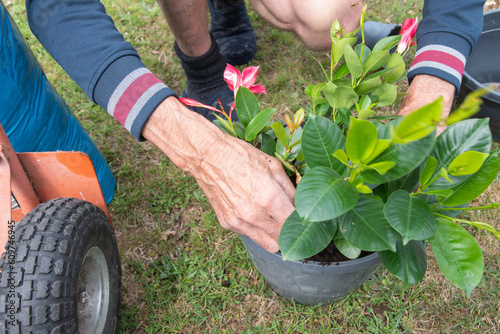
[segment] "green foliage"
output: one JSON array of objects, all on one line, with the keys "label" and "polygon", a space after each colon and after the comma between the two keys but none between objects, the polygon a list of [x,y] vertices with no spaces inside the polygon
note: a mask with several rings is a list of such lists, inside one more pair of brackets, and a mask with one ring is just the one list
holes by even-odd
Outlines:
[{"label": "green foliage", "polygon": [[[463,228],[442,218],[442,212],[449,210],[462,210],[464,205],[481,195],[494,180],[499,170],[499,162],[496,152],[491,153],[491,135],[487,129],[487,120],[461,120],[476,110],[480,94],[476,92],[450,121],[442,119],[442,98],[417,110],[405,117],[382,123],[371,117],[376,113],[375,108],[392,105],[397,97],[397,83],[405,74],[405,64],[400,54],[388,52],[399,42],[399,36],[382,39],[372,50],[361,44],[353,48],[353,37],[343,35],[342,29],[334,23],[332,33],[331,71],[325,82],[307,86],[305,91],[313,107],[307,116],[302,108],[291,118],[267,126],[272,114],[271,109],[259,110],[258,103],[247,89],[240,89],[236,97],[237,112],[244,117],[241,124],[246,127],[245,140],[260,143],[263,150],[279,159],[289,173],[297,175],[298,184],[295,195],[295,211],[283,225],[279,242],[283,260],[301,260],[318,253],[333,241],[341,252],[350,258],[359,256],[361,250],[379,252],[383,265],[394,275],[409,285],[419,282],[424,277],[427,266],[425,243],[429,241],[445,276],[468,295],[479,282],[483,268],[479,262],[477,242]],[[474,222],[469,224],[491,232],[499,238],[500,233],[491,225]],[[439,124],[453,124],[439,136],[434,135]],[[231,125],[220,122],[226,128]]]}]

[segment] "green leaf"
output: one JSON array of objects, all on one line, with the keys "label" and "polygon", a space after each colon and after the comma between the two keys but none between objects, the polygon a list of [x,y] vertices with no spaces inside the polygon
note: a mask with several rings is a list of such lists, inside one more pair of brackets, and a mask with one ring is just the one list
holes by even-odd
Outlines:
[{"label": "green leaf", "polygon": [[434,235],[436,228],[435,218],[428,204],[420,198],[410,196],[410,194],[403,190],[399,190],[391,194],[384,208],[384,213],[386,218],[393,228],[401,234],[403,238],[403,245],[405,245],[411,240],[426,240]]},{"label": "green leaf", "polygon": [[377,106],[380,107],[391,105],[394,103],[397,97],[397,86],[392,84],[384,83],[379,87],[372,92],[372,96],[373,95],[377,96]]},{"label": "green leaf", "polygon": [[260,112],[260,109],[257,98],[255,96],[248,88],[244,87],[239,87],[235,98],[236,104],[236,109],[237,115],[240,121],[244,127],[248,127],[248,125],[253,118]]},{"label": "green leaf", "polygon": [[274,114],[275,110],[274,108],[267,108],[258,113],[250,122],[247,127],[245,134],[245,140],[250,141],[254,139],[260,132],[269,122]]},{"label": "green leaf", "polygon": [[359,96],[351,87],[337,86],[330,82],[325,89],[324,92],[326,98],[333,109],[338,109],[344,107],[350,108],[354,103],[358,101]]},{"label": "green leaf", "polygon": [[435,101],[425,106],[418,109],[405,117],[396,129],[395,132],[397,139],[403,142],[408,142],[420,139],[427,136],[435,131],[436,125],[442,118],[442,112],[443,108],[442,101],[442,96]]},{"label": "green leaf", "polygon": [[391,54],[387,62],[386,67],[389,68],[393,68],[393,70],[388,73],[384,76],[384,82],[386,82],[390,83],[395,82],[401,78],[404,75],[405,71],[405,63],[401,55],[397,53],[392,53],[394,54]]},{"label": "green leaf", "polygon": [[245,136],[245,132],[246,130],[244,126],[239,122],[233,121],[232,123],[235,131],[238,137],[239,138],[243,140],[244,140]]},{"label": "green leaf", "polygon": [[366,119],[375,114],[376,112],[370,109],[363,109],[358,112],[358,119]]},{"label": "green leaf", "polygon": [[285,147],[289,146],[288,145],[288,138],[287,133],[284,127],[281,123],[277,122],[274,123],[270,125],[276,135],[277,138],[280,143]]},{"label": "green leaf", "polygon": [[361,253],[361,249],[357,248],[344,238],[334,238],[334,243],[337,249],[345,256],[350,259],[354,259],[358,258]]},{"label": "green leaf", "polygon": [[444,275],[448,280],[459,288],[469,297],[474,288],[480,283],[483,274],[484,268],[483,258],[481,250],[476,241],[464,228],[455,223],[445,219],[437,219],[437,230],[435,238],[429,240],[438,264]]},{"label": "green leaf", "polygon": [[399,42],[400,41],[402,36],[400,35],[395,35],[397,36],[392,36],[386,37],[378,41],[373,48],[373,52],[384,50],[389,50],[396,46]]},{"label": "green leaf", "polygon": [[359,200],[356,204],[354,208],[344,215],[339,218],[340,230],[343,236],[356,247],[366,251],[376,251],[389,250],[396,251],[396,243],[399,237],[399,233],[391,226],[385,217],[383,210],[384,204],[381,199],[375,196],[360,196]]},{"label": "green leaf", "polygon": [[295,172],[295,170],[293,166],[291,164],[284,160],[284,158],[277,152],[275,152],[274,155],[283,165],[285,168],[293,172]]},{"label": "green leaf", "polygon": [[377,171],[380,175],[384,175],[385,174],[396,165],[394,161],[382,161],[376,163],[365,165],[359,164],[362,170],[372,169]]},{"label": "green leaf", "polygon": [[[434,156],[438,161],[438,165],[437,169],[438,173],[441,168],[447,168],[457,156],[467,151],[475,151],[485,153],[490,153],[491,149],[492,141],[491,133],[488,119],[469,119],[453,124],[437,137],[435,146],[430,155]],[[446,189],[458,185],[470,176],[450,176],[454,183],[453,185],[443,179],[439,179],[430,186],[430,189]]]},{"label": "green leaf", "polygon": [[377,140],[377,128],[371,122],[364,120],[358,120],[351,116],[349,130],[346,137],[346,152],[350,160],[356,163],[365,163],[366,158],[370,157],[375,148]]},{"label": "green leaf", "polygon": [[436,169],[438,165],[437,161],[433,156],[429,156],[419,178],[419,184],[421,185],[425,185],[430,180]]},{"label": "green leaf", "polygon": [[382,67],[386,64],[390,57],[389,51],[387,50],[383,50],[385,51],[375,51],[373,52],[368,56],[363,64],[363,70],[366,72],[374,71]]},{"label": "green leaf", "polygon": [[337,63],[341,60],[344,55],[344,46],[347,44],[353,45],[357,40],[356,36],[351,38],[345,38],[340,40],[336,43],[333,46],[333,48],[332,53],[334,62]]},{"label": "green leaf", "polygon": [[364,94],[368,94],[374,91],[382,85],[383,83],[380,77],[374,77],[376,78],[362,80],[354,89],[354,90],[357,94],[361,96],[361,95],[368,96]]},{"label": "green leaf", "polygon": [[489,154],[475,151],[466,151],[455,158],[450,164],[448,168],[449,174],[454,175],[469,175],[474,173],[479,170],[479,169]]},{"label": "green leaf", "polygon": [[372,102],[369,96],[365,95],[364,97],[363,95],[359,101],[359,105],[356,105],[359,107],[358,111],[361,110],[366,109],[370,109],[371,107]]},{"label": "green leaf", "polygon": [[228,122],[216,114],[214,112],[214,115],[220,123],[222,127],[222,129],[226,131],[231,135],[235,137],[238,137],[235,131],[233,130]]},{"label": "green leaf", "polygon": [[358,199],[358,192],[354,186],[347,181],[342,179],[338,173],[326,167],[316,167],[308,171],[302,178],[297,188],[295,196],[295,203],[297,211],[304,221],[323,221],[335,218],[349,211],[356,203]]},{"label": "green leaf", "polygon": [[482,103],[481,97],[487,94],[489,90],[485,88],[472,92],[467,95],[465,99],[457,109],[452,112],[446,120],[446,125],[450,125],[460,121],[468,118],[476,114],[480,109]]},{"label": "green leaf", "polygon": [[336,232],[337,228],[336,222],[331,220],[322,222],[303,222],[298,214],[295,210],[285,222],[281,230],[279,237],[279,245],[283,260],[302,260],[318,253],[328,246]]},{"label": "green leaf", "polygon": [[340,79],[344,77],[348,74],[349,74],[349,68],[347,67],[347,63],[343,63],[340,67],[338,67],[334,74],[333,78],[336,79]]},{"label": "green leaf", "polygon": [[265,153],[271,156],[275,156],[276,148],[275,139],[271,136],[268,134],[262,134],[262,137],[261,150]]},{"label": "green leaf", "polygon": [[349,164],[349,160],[347,155],[344,150],[340,149],[334,152],[333,156],[341,161],[344,165],[348,166]]},{"label": "green leaf", "polygon": [[407,245],[403,245],[400,238],[397,243],[397,252],[387,251],[379,252],[379,256],[383,264],[389,272],[403,281],[404,281],[407,286],[420,282],[425,275],[427,267],[427,261],[425,249],[425,243],[420,241],[410,241]]},{"label": "green leaf", "polygon": [[363,66],[360,61],[360,60],[353,49],[349,44],[345,44],[344,47],[344,53],[345,61],[348,67],[352,77],[357,79],[358,78],[362,75],[363,71]]},{"label": "green leaf", "polygon": [[462,183],[452,188],[453,194],[442,203],[447,206],[457,206],[468,202],[476,198],[485,191],[494,180],[499,170],[499,160],[496,152],[493,152],[486,160],[478,171]]},{"label": "green leaf", "polygon": [[332,43],[336,43],[340,38],[342,28],[337,18],[332,24],[330,28],[330,34],[332,41]]},{"label": "green leaf", "polygon": [[338,126],[332,121],[324,117],[311,116],[304,127],[302,138],[302,151],[307,164],[312,168],[322,166],[328,167],[334,170],[341,175],[345,174],[346,167],[337,159],[332,155],[339,149],[345,149],[345,136]]},{"label": "green leaf", "polygon": [[[361,177],[368,183],[379,184],[399,179],[406,175],[421,165],[428,156],[434,145],[435,137],[431,134],[423,139],[405,144],[394,144],[390,146],[371,162],[371,164],[384,161],[394,161],[396,165],[385,174],[381,175],[374,171],[365,171],[361,173]],[[379,128],[378,129],[379,138],[383,139],[387,139],[391,136],[390,131],[391,127],[395,127],[404,119],[400,118],[392,121]]]}]

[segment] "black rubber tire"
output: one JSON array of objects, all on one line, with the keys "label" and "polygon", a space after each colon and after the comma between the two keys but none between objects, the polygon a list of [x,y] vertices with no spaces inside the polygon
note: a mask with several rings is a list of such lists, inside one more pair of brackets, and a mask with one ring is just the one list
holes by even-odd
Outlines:
[{"label": "black rubber tire", "polygon": [[[49,201],[39,205],[22,219],[13,230],[14,242],[6,245],[6,252],[2,255],[0,279],[0,333],[48,333],[79,333],[96,332],[90,328],[84,329],[82,324],[89,324],[80,311],[90,292],[86,291],[85,281],[79,277],[95,267],[89,266],[89,254],[104,254],[97,259],[102,259],[99,274],[104,278],[107,266],[107,279],[103,280],[106,284],[101,284],[97,296],[106,302],[102,308],[107,307],[107,313],[103,310],[100,314],[100,319],[105,319],[105,324],[98,333],[117,333],[120,305],[121,271],[119,255],[116,240],[108,219],[102,210],[90,203],[81,200],[69,198],[62,198]],[[98,312],[88,307],[87,311]],[[82,270],[84,260],[86,269]]]}]

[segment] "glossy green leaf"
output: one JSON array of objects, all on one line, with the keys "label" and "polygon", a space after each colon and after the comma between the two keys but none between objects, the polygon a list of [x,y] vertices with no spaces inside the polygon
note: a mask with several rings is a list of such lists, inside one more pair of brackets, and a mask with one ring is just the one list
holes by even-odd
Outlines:
[{"label": "glossy green leaf", "polygon": [[452,112],[446,120],[446,125],[450,125],[460,121],[468,118],[476,114],[480,109],[480,107],[483,102],[481,99],[481,97],[488,93],[489,89],[484,88],[473,92],[469,93],[459,107]]},{"label": "glossy green leaf", "polygon": [[441,97],[435,101],[425,106],[418,109],[405,117],[396,129],[395,132],[395,136],[404,143],[405,142],[409,142],[420,139],[427,136],[435,131],[436,125],[442,118],[442,113],[443,107]]},{"label": "glossy green leaf", "polygon": [[364,170],[372,169],[376,171],[381,175],[385,174],[395,166],[395,162],[391,161],[383,161],[375,163],[366,165],[360,165],[361,169]]},{"label": "glossy green leaf", "polygon": [[375,114],[376,114],[376,112],[370,109],[363,109],[358,112],[358,119],[367,119],[371,116]]},{"label": "glossy green leaf", "polygon": [[390,145],[391,144],[389,140],[383,139],[378,139],[377,138],[375,147],[369,157],[367,157],[366,162],[369,163],[383,153]]},{"label": "glossy green leaf", "polygon": [[276,122],[272,124],[271,123],[271,128],[272,128],[279,142],[285,147],[289,146],[288,145],[288,138],[287,133],[284,127],[281,123],[277,122]]},{"label": "glossy green leaf", "polygon": [[345,256],[350,259],[354,259],[358,258],[361,253],[361,249],[357,248],[344,238],[334,238],[334,243],[337,249]]},{"label": "glossy green leaf", "polygon": [[457,206],[468,202],[476,198],[486,190],[493,181],[497,175],[499,170],[499,160],[496,152],[493,152],[486,160],[478,171],[462,183],[452,188],[453,193],[442,203],[447,206]]},{"label": "glossy green leaf", "polygon": [[344,78],[348,73],[349,75],[349,68],[347,67],[347,63],[344,63],[336,69],[333,78],[336,79],[340,79]]},{"label": "glossy green leaf", "polygon": [[[454,124],[449,127],[437,137],[435,147],[430,154],[438,160],[437,174],[443,168],[447,168],[457,156],[467,151],[475,151],[485,153],[490,153],[491,149],[492,141],[491,133],[488,119],[469,119]],[[470,176],[452,176],[453,184],[443,179],[439,179],[430,186],[430,190],[439,189],[447,189],[455,186],[466,180]]]},{"label": "glossy green leaf", "polygon": [[434,235],[436,228],[436,222],[432,211],[428,204],[422,199],[417,197],[413,197],[407,192],[403,190],[399,190],[391,194],[384,208],[384,213],[386,218],[393,228],[401,234],[403,238],[403,245],[405,245],[411,240],[426,240]]},{"label": "glossy green leaf", "polygon": [[246,130],[244,126],[239,122],[233,121],[232,123],[235,131],[238,137],[239,138],[243,140],[244,140],[245,136],[245,132]]},{"label": "glossy green leaf", "polygon": [[353,45],[357,40],[356,36],[351,38],[345,38],[340,40],[336,43],[333,46],[332,55],[333,53],[333,59],[335,63],[337,63],[341,60],[344,55],[344,47],[346,44]]},{"label": "glossy green leaf", "polygon": [[251,120],[246,129],[245,136],[245,141],[250,141],[254,139],[260,132],[269,123],[271,119],[274,114],[275,110],[274,108],[267,108],[258,113],[255,117]]},{"label": "glossy green leaf", "polygon": [[383,50],[385,51],[375,51],[373,52],[368,56],[363,64],[363,70],[366,72],[374,71],[382,67],[386,64],[390,57],[389,51],[387,50]]},{"label": "glossy green leaf", "polygon": [[327,85],[327,88],[325,88],[324,93],[326,98],[333,109],[338,109],[344,107],[350,108],[356,101],[357,103],[359,96],[351,87],[337,86],[332,85]]},{"label": "glossy green leaf", "polygon": [[343,236],[356,247],[368,251],[376,251],[389,250],[396,251],[396,243],[399,237],[399,233],[391,226],[385,217],[383,210],[384,204],[381,199],[375,196],[361,196],[353,209],[339,218],[340,230]]},{"label": "glossy green leaf", "polygon": [[297,211],[304,221],[324,221],[332,219],[345,213],[351,209],[356,203],[358,199],[358,192],[354,186],[347,181],[342,179],[338,173],[326,167],[316,167],[307,172],[302,178],[297,187],[295,195],[295,203]]},{"label": "glossy green leaf", "polygon": [[392,84],[384,83],[379,87],[372,92],[372,96],[373,95],[377,96],[377,106],[380,107],[391,105],[394,103],[397,97],[397,86]]},{"label": "glossy green leaf", "polygon": [[364,94],[367,94],[371,93],[375,90],[380,87],[383,83],[380,77],[374,77],[376,78],[366,79],[362,80],[354,89],[354,91],[359,95],[361,95],[368,96]]},{"label": "glossy green leaf", "polygon": [[389,50],[396,46],[398,46],[397,45],[401,39],[401,35],[397,35],[395,36],[391,36],[383,38],[377,42],[373,48],[373,52],[384,50]]},{"label": "glossy green leaf", "polygon": [[351,116],[349,130],[346,137],[346,152],[350,160],[356,163],[364,163],[367,158],[370,157],[377,143],[377,128],[371,122],[364,120],[359,120]]},{"label": "glossy green leaf", "polygon": [[238,137],[236,133],[231,127],[229,123],[218,115],[214,113],[214,115],[217,119],[219,124],[215,123],[223,130],[224,130],[231,135],[235,137]]},{"label": "glossy green leaf", "polygon": [[275,140],[273,137],[268,134],[262,134],[261,150],[265,153],[271,156],[274,156],[276,151],[276,147]]},{"label": "glossy green leaf", "polygon": [[385,202],[387,202],[388,197],[394,192],[398,190],[404,190],[411,193],[414,192],[418,185],[419,172],[419,168],[417,168],[402,177],[396,180],[384,183],[378,186],[374,189],[374,193],[381,198]]},{"label": "glossy green leaf", "polygon": [[450,164],[448,168],[448,173],[451,175],[469,175],[474,173],[479,170],[485,160],[490,154],[473,151],[466,151],[455,158]]},{"label": "glossy green leaf", "polygon": [[360,77],[362,75],[363,71],[363,66],[358,56],[353,49],[349,44],[345,44],[344,47],[344,53],[345,61],[350,72],[352,77],[356,78],[356,79]]},{"label": "glossy green leaf", "polygon": [[298,214],[295,210],[285,222],[281,230],[279,238],[279,245],[283,260],[301,260],[314,255],[326,248],[333,238],[337,229],[337,225],[335,221],[315,222],[303,222]]},{"label": "glossy green leaf", "polygon": [[341,161],[344,165],[348,166],[349,164],[349,160],[347,155],[344,150],[340,149],[336,151],[335,151],[333,155],[333,156]]},{"label": "glossy green leaf", "polygon": [[258,101],[254,94],[246,87],[239,87],[235,98],[236,104],[236,109],[237,115],[241,123],[247,128],[250,122],[260,111],[260,109]]},{"label": "glossy green leaf", "polygon": [[387,62],[386,67],[389,68],[393,68],[393,70],[388,73],[384,75],[384,82],[386,82],[391,83],[396,81],[402,77],[405,72],[405,63],[401,55],[397,53],[392,53],[394,54],[391,54]]},{"label": "glossy green leaf", "polygon": [[429,156],[421,173],[419,179],[419,184],[421,185],[425,185],[430,180],[436,169],[438,165],[437,161],[434,157],[430,156]]},{"label": "glossy green leaf", "polygon": [[448,280],[459,288],[469,297],[474,288],[480,283],[484,269],[484,265],[482,252],[475,239],[462,227],[455,223],[445,219],[437,219],[437,229],[435,238],[429,240],[438,264],[444,275]]},{"label": "glossy green leaf", "polygon": [[359,103],[357,106],[358,108],[359,106],[358,111],[363,109],[367,109],[371,108],[372,101],[371,100],[369,96],[365,95],[360,98]]},{"label": "glossy green leaf", "polygon": [[[385,174],[381,175],[374,171],[365,171],[361,173],[361,176],[367,183],[378,184],[396,180],[406,175],[422,164],[432,149],[435,138],[432,134],[422,139],[406,144],[396,144],[389,147],[370,163],[371,164],[384,161],[394,161],[396,165]],[[379,138],[383,139],[387,139],[391,137],[390,130],[391,127],[397,127],[397,124],[403,120],[401,119],[396,119],[383,126],[378,128]]]},{"label": "glossy green leaf", "polygon": [[343,175],[347,168],[337,159],[332,155],[339,149],[345,149],[345,136],[338,126],[332,121],[324,117],[311,116],[304,127],[302,138],[302,151],[307,164],[312,168],[322,166],[328,167]]},{"label": "glossy green leaf", "polygon": [[398,239],[397,246],[397,252],[387,251],[379,252],[379,256],[383,264],[389,272],[403,281],[404,281],[407,286],[420,282],[425,275],[427,267],[427,261],[425,249],[425,243],[421,241],[411,241],[405,245]]}]

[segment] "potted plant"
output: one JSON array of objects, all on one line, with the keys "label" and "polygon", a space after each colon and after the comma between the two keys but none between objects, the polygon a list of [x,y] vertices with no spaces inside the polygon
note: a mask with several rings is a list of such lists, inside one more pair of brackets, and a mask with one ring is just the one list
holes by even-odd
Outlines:
[{"label": "potted plant", "polygon": [[[345,33],[337,20],[331,27],[332,46],[329,71],[324,70],[325,82],[307,86],[305,91],[312,105],[296,112],[293,117],[285,116],[285,122],[270,122],[275,110],[271,108],[261,110],[254,93],[265,93],[264,87],[254,84],[258,68],[247,68],[241,73],[229,65],[224,77],[235,94],[235,105],[215,121],[221,129],[254,145],[280,160],[297,185],[294,204],[296,209],[285,222],[279,237],[280,254],[268,253],[247,237],[242,237],[248,252],[259,271],[278,294],[305,304],[326,303],[340,299],[363,283],[381,262],[389,272],[409,285],[419,282],[424,277],[427,264],[425,246],[429,243],[443,274],[468,296],[479,283],[484,271],[482,253],[476,241],[463,226],[472,226],[489,231],[500,241],[500,232],[488,223],[469,221],[455,217],[463,210],[500,208],[498,202],[478,208],[467,208],[468,203],[479,196],[495,178],[499,169],[499,160],[496,152],[491,152],[492,141],[487,119],[466,119],[477,111],[483,91],[472,93],[450,117],[443,119],[441,98],[405,117],[382,117],[375,114],[374,108],[392,105],[397,97],[397,82],[406,75],[404,57],[416,30],[416,19],[404,21],[401,35],[384,38],[371,50],[364,45],[363,22],[365,9],[361,21],[362,43],[356,45],[356,32]],[[350,260],[326,265],[308,259],[332,246]],[[188,106],[203,106],[199,102],[183,99]],[[440,125],[448,127],[436,138],[436,128]],[[240,122],[232,121],[230,115],[235,109]]]}]

